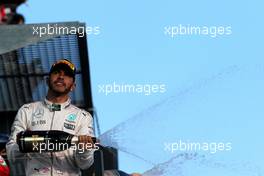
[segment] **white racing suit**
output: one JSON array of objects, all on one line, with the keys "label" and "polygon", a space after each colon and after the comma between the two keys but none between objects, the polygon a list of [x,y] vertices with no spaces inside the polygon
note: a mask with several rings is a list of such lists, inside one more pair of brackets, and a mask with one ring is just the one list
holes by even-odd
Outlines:
[{"label": "white racing suit", "polygon": [[[34,176],[38,175],[65,176],[75,176],[80,175],[80,169],[87,169],[93,164],[93,154],[94,150],[85,150],[81,149],[75,150],[71,148],[65,151],[53,152],[31,153],[20,153],[18,146],[16,143],[16,137],[17,133],[27,130],[60,130],[75,135],[85,135],[94,136],[93,129],[93,121],[91,115],[87,112],[78,108],[70,103],[70,99],[66,102],[60,105],[60,109],[54,110],[52,103],[45,99],[44,101],[27,104],[23,105],[19,110],[12,126],[10,138],[6,146],[8,159],[10,163],[12,176],[13,175],[21,175]],[[12,169],[16,164],[20,164],[20,169],[19,167]],[[22,173],[24,169],[26,173]]]}]

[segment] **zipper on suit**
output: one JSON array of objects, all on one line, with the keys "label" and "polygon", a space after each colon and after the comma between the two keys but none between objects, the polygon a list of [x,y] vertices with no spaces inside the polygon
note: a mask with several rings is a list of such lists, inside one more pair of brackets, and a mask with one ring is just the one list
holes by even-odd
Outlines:
[{"label": "zipper on suit", "polygon": [[54,111],[53,114],[51,123],[50,128],[50,130],[52,130],[53,124],[55,113],[57,111]]},{"label": "zipper on suit", "polygon": [[[53,152],[51,152],[51,176],[53,176]],[[53,124],[55,114],[56,110],[55,112],[54,110],[51,122],[50,130],[52,130]]]}]

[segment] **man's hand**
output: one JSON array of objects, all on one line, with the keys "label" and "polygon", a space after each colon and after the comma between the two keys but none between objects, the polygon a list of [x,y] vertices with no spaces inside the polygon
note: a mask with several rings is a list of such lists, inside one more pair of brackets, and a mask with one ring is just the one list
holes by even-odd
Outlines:
[{"label": "man's hand", "polygon": [[87,144],[88,143],[94,145],[94,143],[92,137],[90,136],[84,135],[80,135],[82,136],[78,136],[78,143],[82,143]]},{"label": "man's hand", "polygon": [[89,136],[85,135],[80,135],[82,136],[78,136],[78,144],[85,146],[86,151],[87,150],[94,149],[98,150],[99,148],[99,141],[94,137]]}]

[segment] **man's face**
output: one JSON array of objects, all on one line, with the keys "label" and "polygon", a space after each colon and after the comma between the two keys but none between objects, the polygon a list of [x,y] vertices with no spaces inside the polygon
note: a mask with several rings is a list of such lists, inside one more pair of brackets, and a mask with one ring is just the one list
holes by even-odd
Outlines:
[{"label": "man's face", "polygon": [[73,77],[69,76],[65,71],[61,70],[54,70],[50,75],[48,83],[49,89],[50,89],[55,93],[63,95],[67,94],[71,91],[74,90],[75,86],[74,80]]}]

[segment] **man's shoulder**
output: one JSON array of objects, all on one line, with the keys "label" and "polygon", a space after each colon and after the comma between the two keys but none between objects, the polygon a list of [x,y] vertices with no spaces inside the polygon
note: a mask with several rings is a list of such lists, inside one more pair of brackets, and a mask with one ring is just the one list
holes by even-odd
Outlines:
[{"label": "man's shoulder", "polygon": [[80,114],[81,115],[88,118],[92,118],[91,114],[87,111],[72,104],[71,103],[71,108],[72,108],[79,112]]},{"label": "man's shoulder", "polygon": [[35,101],[37,102],[33,102],[27,103],[21,106],[20,109],[28,109],[28,110],[38,106],[41,105],[42,105],[43,102],[41,101]]},{"label": "man's shoulder", "polygon": [[92,118],[91,114],[87,111],[82,109],[81,108],[81,112],[84,117],[88,118]]}]

